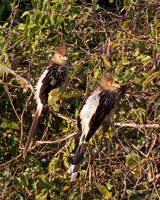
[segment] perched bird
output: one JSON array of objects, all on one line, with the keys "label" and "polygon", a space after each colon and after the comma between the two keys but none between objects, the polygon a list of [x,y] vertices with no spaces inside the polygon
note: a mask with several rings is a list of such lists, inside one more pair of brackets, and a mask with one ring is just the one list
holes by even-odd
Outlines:
[{"label": "perched bird", "polygon": [[90,139],[96,131],[104,121],[110,121],[110,117],[114,112],[118,99],[118,91],[120,87],[120,85],[114,82],[113,76],[109,75],[109,76],[103,78],[99,83],[94,90],[89,93],[83,102],[78,115],[77,120],[78,131],[77,136],[81,135],[79,143],[79,145],[71,162],[70,166],[67,172],[72,173],[71,177],[71,181],[75,180],[81,163],[83,159],[87,144]]},{"label": "perched bird", "polygon": [[25,147],[23,153],[23,158],[25,158],[32,142],[32,140],[35,135],[39,121],[40,117],[46,113],[48,109],[48,97],[49,93],[51,90],[61,86],[61,85],[67,81],[68,77],[69,60],[68,59],[66,53],[66,47],[63,45],[56,48],[54,55],[49,66],[47,66],[43,73],[41,75],[37,83],[35,88],[36,90],[35,95],[35,99],[37,104],[37,108],[30,130]]}]

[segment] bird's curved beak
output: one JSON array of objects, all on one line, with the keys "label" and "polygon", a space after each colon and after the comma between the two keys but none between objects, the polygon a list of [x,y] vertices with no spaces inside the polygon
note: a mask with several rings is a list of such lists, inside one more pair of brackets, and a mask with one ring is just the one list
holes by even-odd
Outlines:
[{"label": "bird's curved beak", "polygon": [[121,88],[119,84],[114,82],[113,84],[112,82],[112,86],[119,88]]},{"label": "bird's curved beak", "polygon": [[61,59],[65,60],[69,60],[68,59],[66,56],[62,56]]}]

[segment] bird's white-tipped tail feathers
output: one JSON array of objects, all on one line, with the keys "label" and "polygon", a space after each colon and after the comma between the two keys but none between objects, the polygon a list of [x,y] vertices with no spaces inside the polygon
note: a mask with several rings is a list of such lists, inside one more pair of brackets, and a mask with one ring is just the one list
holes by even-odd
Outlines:
[{"label": "bird's white-tipped tail feathers", "polygon": [[69,168],[67,172],[68,173],[72,173],[71,177],[71,181],[77,180],[76,179],[78,172],[78,171],[80,167],[80,165],[83,159],[86,148],[87,143],[85,141],[81,141],[76,151],[71,163]]},{"label": "bird's white-tipped tail feathers", "polygon": [[40,101],[37,107],[36,113],[35,113],[34,117],[30,130],[27,140],[24,151],[23,152],[23,158],[25,158],[32,142],[32,140],[35,135],[39,121],[39,119],[41,115],[43,108],[43,104],[41,104]]},{"label": "bird's white-tipped tail feathers", "polygon": [[75,165],[71,164],[70,165],[70,166],[67,172],[68,173],[72,173],[71,177],[71,181],[75,181],[77,176],[77,172],[73,172],[75,167]]}]

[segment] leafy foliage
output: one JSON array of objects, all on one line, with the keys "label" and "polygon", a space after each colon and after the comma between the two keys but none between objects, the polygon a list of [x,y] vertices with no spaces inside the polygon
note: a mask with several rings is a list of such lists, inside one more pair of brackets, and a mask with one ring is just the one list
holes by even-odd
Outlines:
[{"label": "leafy foliage", "polygon": [[[72,0],[64,1],[43,0],[23,1],[14,1],[7,5],[7,10],[11,10],[10,16],[0,24],[0,60],[1,74],[0,91],[1,95],[0,102],[0,191],[1,199],[81,199],[128,199],[132,200],[143,199],[160,199],[160,158],[160,149],[159,145],[160,137],[159,129],[143,127],[121,127],[111,126],[106,132],[105,127],[100,128],[91,140],[82,165],[80,175],[76,183],[70,182],[70,176],[66,173],[72,156],[78,144],[73,140],[69,139],[58,143],[50,143],[76,131],[76,125],[70,121],[47,114],[40,122],[35,140],[48,141],[44,143],[38,143],[28,154],[24,161],[21,148],[25,143],[32,120],[33,111],[30,97],[31,91],[22,84],[15,76],[4,72],[5,67],[10,68],[28,80],[34,85],[39,76],[53,54],[55,47],[65,40],[67,46],[71,64],[69,75],[69,81],[67,87],[62,89],[61,93],[50,93],[50,104],[57,103],[56,110],[72,119],[76,118],[82,102],[85,96],[96,84],[104,74],[112,71],[115,75],[115,80],[121,84],[127,85],[128,90],[125,97],[120,100],[119,110],[113,117],[114,122],[138,124],[159,124],[160,116],[160,67],[160,42],[159,4],[159,0],[126,0],[107,9],[101,7],[99,1],[94,1],[90,4],[84,1],[82,3]],[[23,135],[22,145],[20,142]],[[29,109],[26,109],[29,102]]]}]

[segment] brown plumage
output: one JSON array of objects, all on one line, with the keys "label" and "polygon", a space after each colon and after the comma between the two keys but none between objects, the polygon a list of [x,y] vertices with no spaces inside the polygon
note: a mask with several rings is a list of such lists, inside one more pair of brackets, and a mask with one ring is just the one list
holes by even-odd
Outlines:
[{"label": "brown plumage", "polygon": [[[69,62],[66,53],[66,48],[63,44],[63,46],[57,47],[55,51],[55,53],[51,61],[51,64],[47,67],[46,68],[40,77],[37,83],[36,88],[35,97],[37,105],[37,109],[33,120],[27,140],[25,148],[23,152],[23,158],[25,158],[30,147],[32,142],[32,140],[35,135],[38,125],[40,117],[46,113],[48,109],[48,96],[50,91],[55,88],[59,87],[64,83],[67,81],[68,75]],[[53,80],[54,78],[54,85],[50,84]]]},{"label": "brown plumage", "polygon": [[120,87],[119,84],[115,83],[112,76],[108,76],[103,78],[93,91],[90,92],[87,96],[83,102],[79,112],[79,114],[77,118],[78,131],[78,135],[81,135],[78,148],[77,149],[73,158],[70,166],[68,170],[68,173],[72,173],[71,180],[75,180],[81,163],[83,159],[87,144],[90,139],[96,131],[104,121],[108,121],[110,120],[110,116],[114,113],[114,110],[116,106],[118,98],[118,91]]}]

